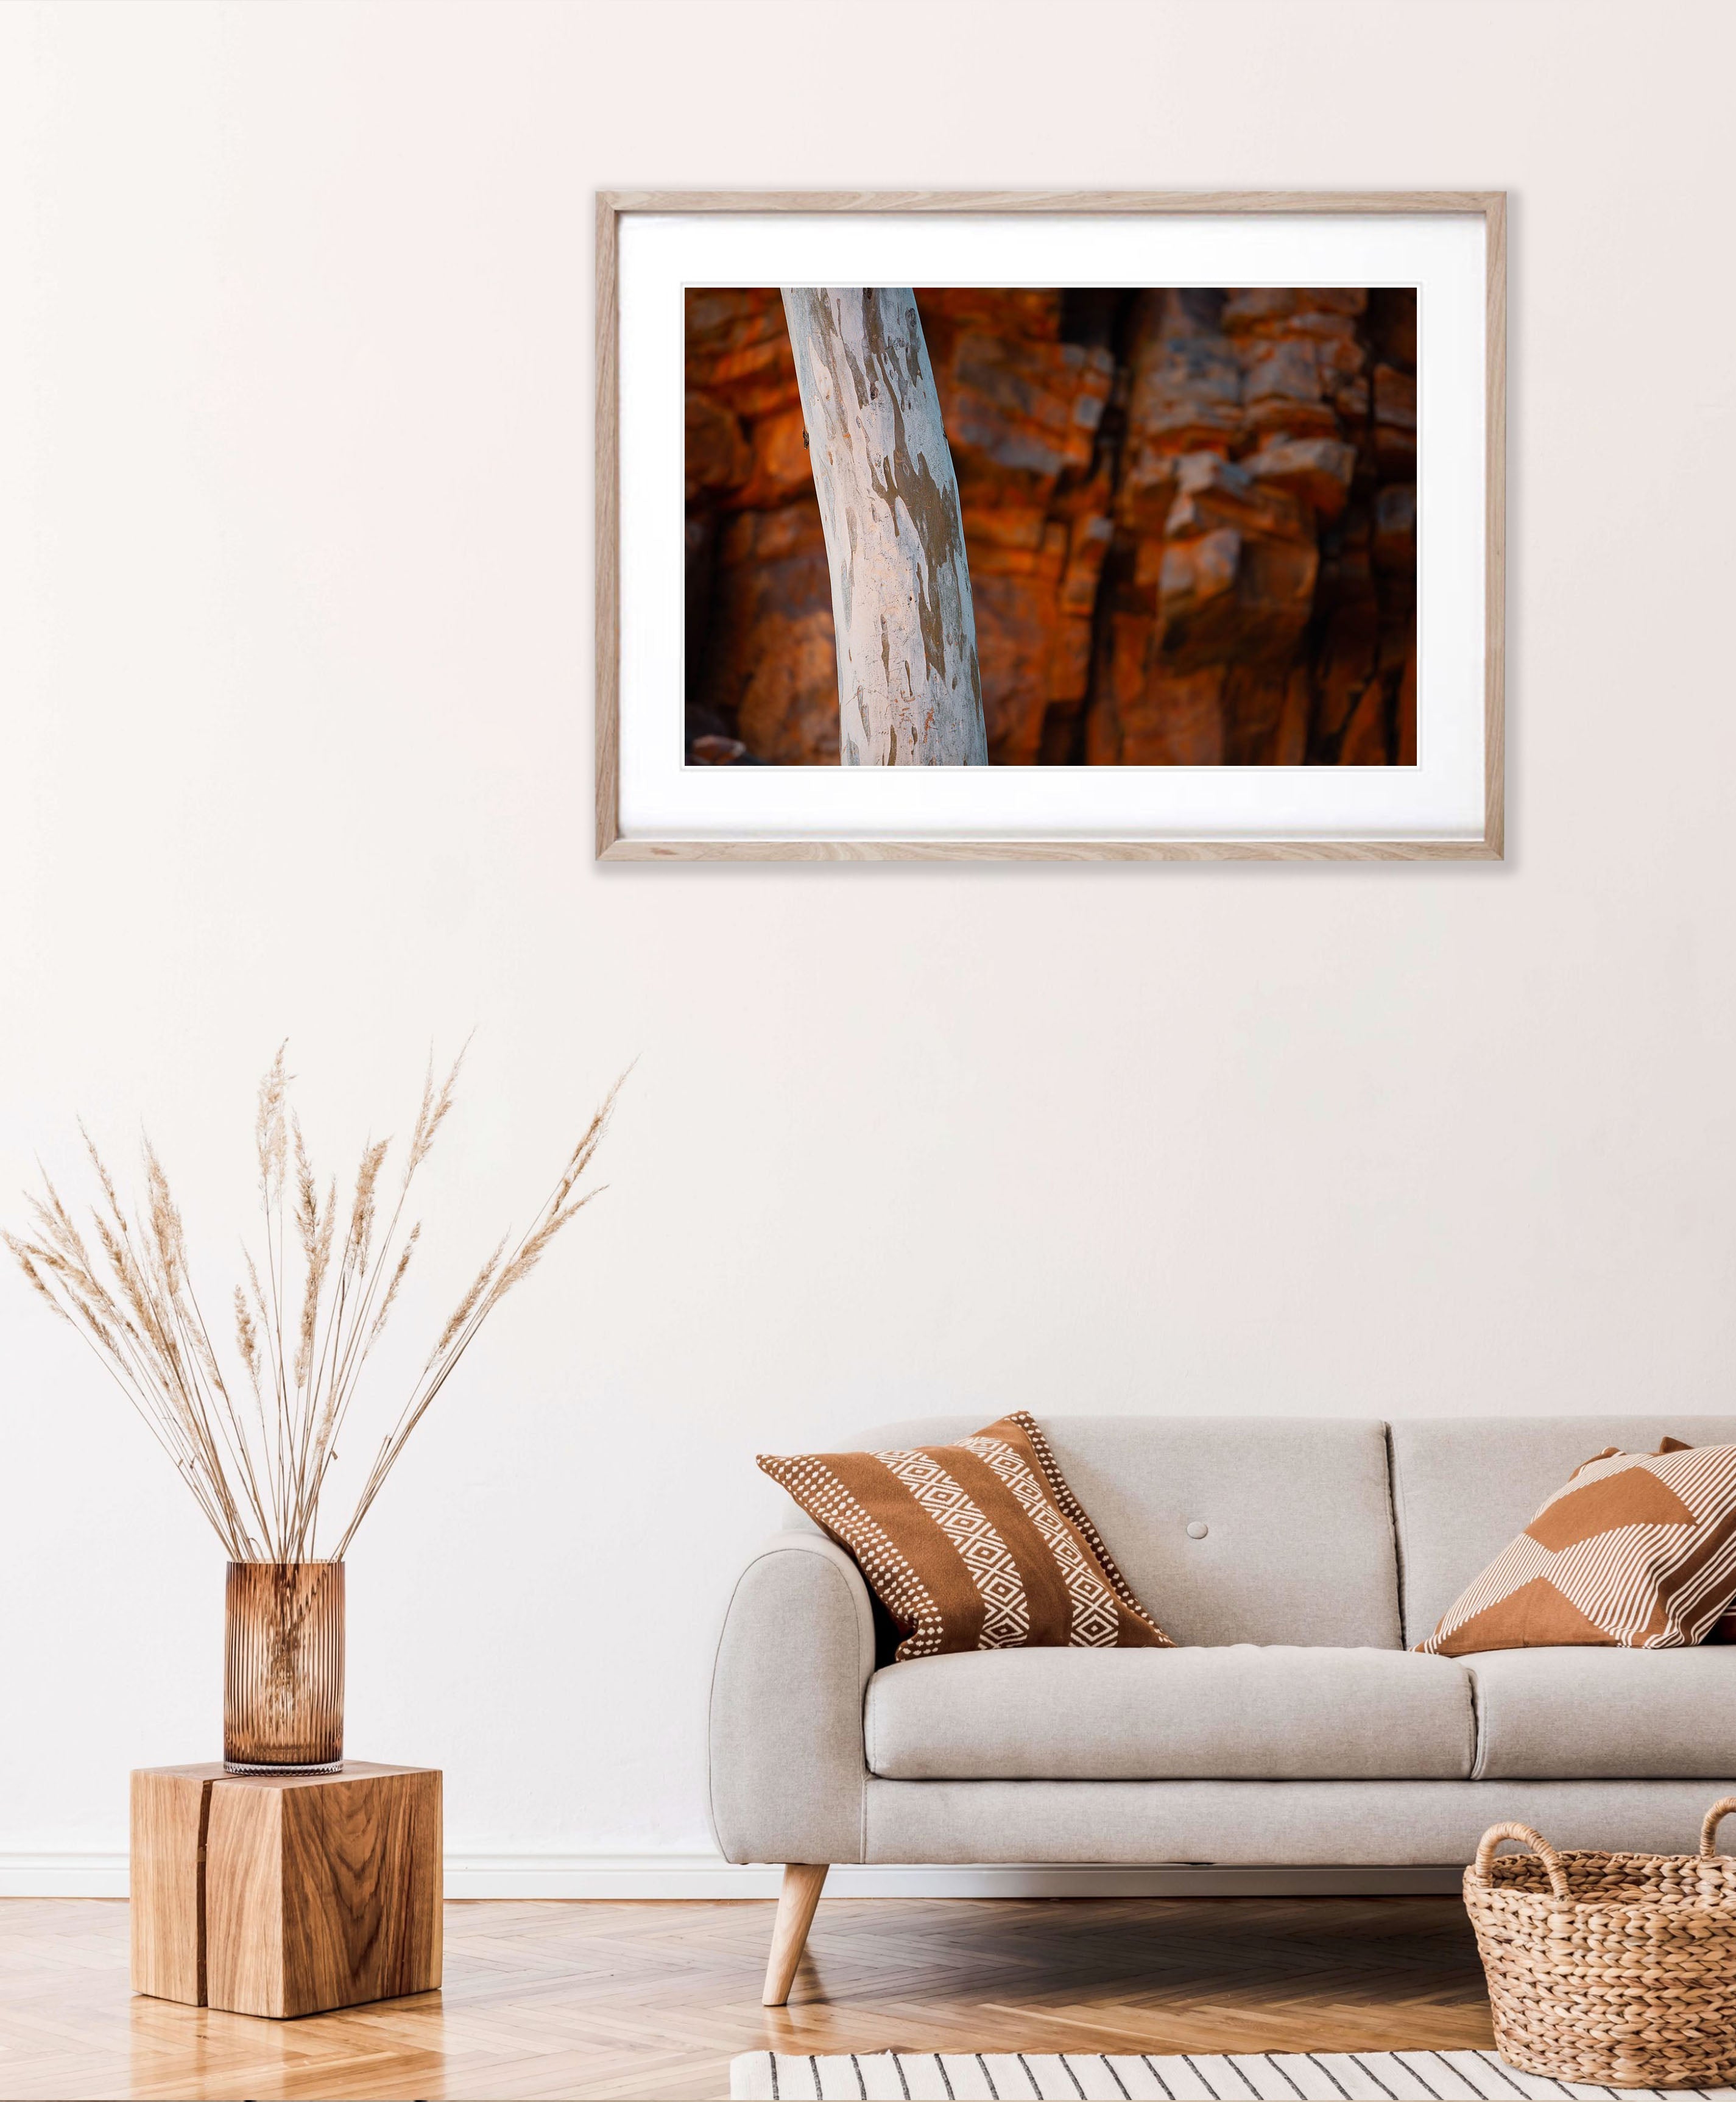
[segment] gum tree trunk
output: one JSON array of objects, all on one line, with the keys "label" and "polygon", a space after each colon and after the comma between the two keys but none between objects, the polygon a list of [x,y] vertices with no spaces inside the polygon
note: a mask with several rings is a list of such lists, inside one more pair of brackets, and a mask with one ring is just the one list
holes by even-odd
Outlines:
[{"label": "gum tree trunk", "polygon": [[908,289],[782,287],[827,549],[836,629],[842,765],[986,765],[987,753],[971,592],[957,484],[913,291]]}]

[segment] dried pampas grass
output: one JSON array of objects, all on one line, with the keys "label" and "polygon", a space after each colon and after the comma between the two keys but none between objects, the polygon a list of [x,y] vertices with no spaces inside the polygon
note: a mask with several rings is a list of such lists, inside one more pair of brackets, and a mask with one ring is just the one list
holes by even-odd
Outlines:
[{"label": "dried pampas grass", "polygon": [[89,1216],[97,1254],[46,1173],[41,1195],[27,1195],[33,1226],[28,1235],[1,1235],[34,1291],[80,1334],[143,1417],[235,1562],[339,1560],[415,1428],[495,1306],[537,1264],[551,1241],[601,1188],[579,1189],[602,1138],[621,1083],[613,1088],[567,1159],[550,1197],[521,1237],[503,1236],[457,1305],[375,1453],[346,1525],[323,1556],[317,1545],[321,1498],[366,1360],[391,1312],[421,1238],[421,1223],[404,1224],[411,1187],[451,1109],[463,1053],[437,1086],[432,1062],[395,1186],[388,1177],[390,1140],[365,1146],[346,1205],[332,1177],[322,1189],[290,1102],[284,1045],[260,1083],[255,1134],[264,1235],[259,1257],[244,1248],[246,1282],[234,1288],[231,1309],[241,1378],[226,1378],[188,1271],[183,1218],[149,1140],[141,1146],[145,1204],[135,1218],[123,1206],[113,1178],[82,1124],[79,1128],[102,1196]]}]

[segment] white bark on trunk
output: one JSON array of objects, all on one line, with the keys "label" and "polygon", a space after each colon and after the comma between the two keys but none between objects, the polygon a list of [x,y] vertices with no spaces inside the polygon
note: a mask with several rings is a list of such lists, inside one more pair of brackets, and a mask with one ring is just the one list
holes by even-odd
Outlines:
[{"label": "white bark on trunk", "polygon": [[784,287],[782,292],[828,552],[837,643],[842,765],[986,765],[987,753],[972,598],[956,479],[913,291],[908,289]]}]

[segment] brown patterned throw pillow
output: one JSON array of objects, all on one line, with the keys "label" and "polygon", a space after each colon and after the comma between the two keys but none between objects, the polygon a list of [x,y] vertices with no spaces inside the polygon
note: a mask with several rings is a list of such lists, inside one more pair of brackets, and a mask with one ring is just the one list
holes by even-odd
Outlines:
[{"label": "brown patterned throw pillow", "polygon": [[855,1560],[900,1630],[897,1659],[1006,1647],[1172,1647],[1134,1594],[1066,1482],[1034,1418],[1019,1412],[954,1444],[881,1452],[760,1457],[758,1462]]},{"label": "brown patterned throw pillow", "polygon": [[1449,1656],[1508,1648],[1578,1645],[1668,1648],[1698,1643],[1717,1624],[1736,1587],[1736,1444],[1694,1448],[1667,1438],[1654,1454],[1634,1454],[1612,1448],[1585,1463],[1455,1603],[1419,1650]]},{"label": "brown patterned throw pillow", "polygon": [[[1702,1644],[1736,1644],[1736,1583],[1733,1583],[1733,1595],[1727,1599],[1720,1616],[1700,1638]],[[1692,1449],[1683,1442],[1667,1438],[1658,1448],[1659,1453]]]}]

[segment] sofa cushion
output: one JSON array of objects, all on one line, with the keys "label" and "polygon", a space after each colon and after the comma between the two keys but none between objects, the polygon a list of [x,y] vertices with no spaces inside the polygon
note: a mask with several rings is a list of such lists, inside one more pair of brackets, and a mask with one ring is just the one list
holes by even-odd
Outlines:
[{"label": "sofa cushion", "polygon": [[[1655,1449],[1667,1435],[1697,1445],[1736,1442],[1736,1417],[1650,1416],[1430,1419],[1393,1421],[1390,1426],[1393,1499],[1403,1598],[1405,1641],[1413,1644],[1427,1636],[1461,1593],[1525,1526],[1543,1502],[1592,1455],[1613,1446],[1631,1452]],[[1086,1483],[1076,1482],[1113,1542],[1114,1536]],[[1179,1641],[1198,1640],[1182,1626],[1166,1616],[1166,1625]]]},{"label": "sofa cushion", "polygon": [[879,1670],[869,1683],[864,1736],[870,1770],[885,1779],[1468,1779],[1475,1751],[1471,1678],[1457,1661],[1380,1649],[1236,1647],[1130,1651],[1008,1650],[919,1659]]},{"label": "sofa cushion", "polygon": [[[1220,1417],[1088,1417],[1043,1413],[1038,1417],[1061,1471],[1092,1517],[1123,1576],[1180,1645],[1251,1643],[1398,1647],[1400,1633],[1384,1426],[1377,1421]],[[908,1421],[874,1430],[865,1442],[872,1447],[925,1443],[970,1433],[974,1420],[955,1417]]]},{"label": "sofa cushion", "polygon": [[1459,1660],[1474,1679],[1479,1715],[1477,1779],[1661,1779],[1725,1775],[1736,1758],[1736,1649],[1721,1647],[1667,1650],[1584,1647],[1534,1648],[1489,1652]]}]

